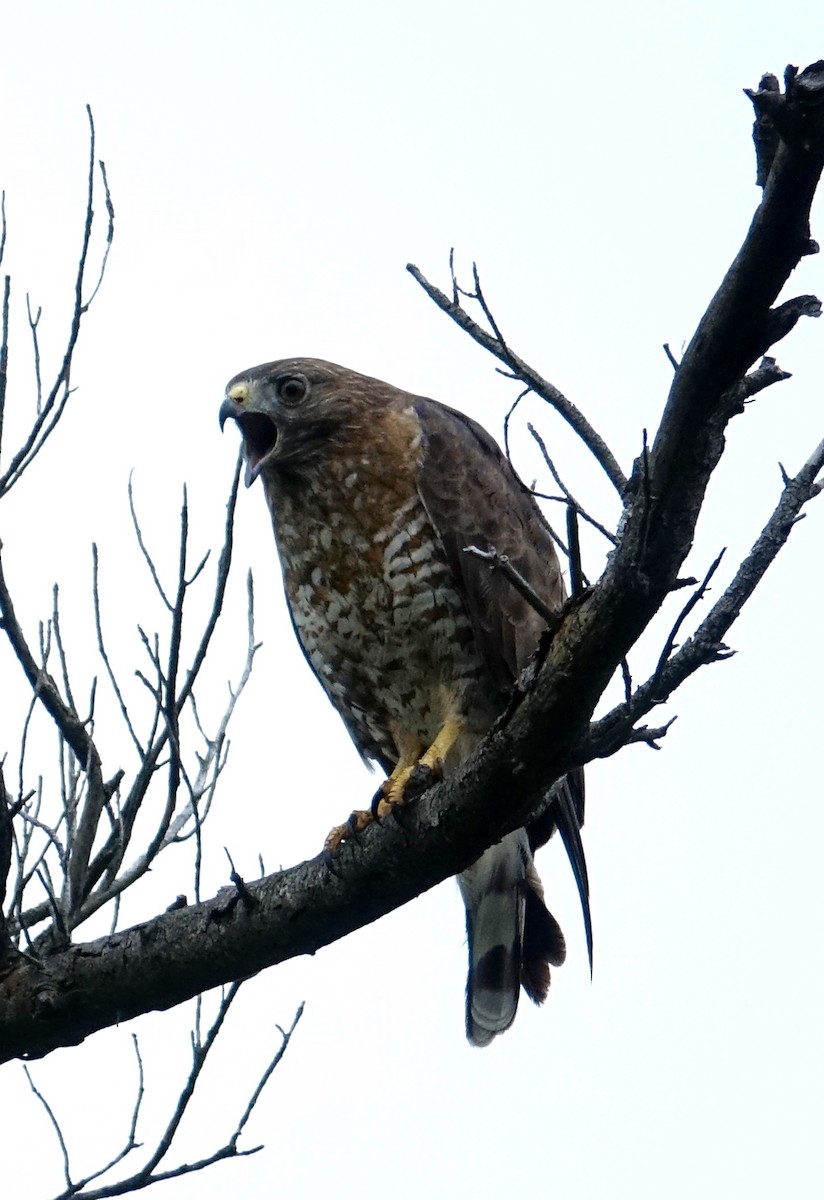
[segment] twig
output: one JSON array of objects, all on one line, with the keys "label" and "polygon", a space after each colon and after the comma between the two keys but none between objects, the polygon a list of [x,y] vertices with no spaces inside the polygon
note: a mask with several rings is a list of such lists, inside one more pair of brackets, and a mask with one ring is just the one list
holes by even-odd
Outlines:
[{"label": "twig", "polygon": [[53,1127],[59,1146],[63,1162],[64,1178],[68,1189],[72,1189],[72,1183],[70,1171],[70,1160],[67,1146],[59,1123],[52,1108],[43,1094],[36,1086],[28,1066],[23,1063],[23,1070],[32,1092],[41,1104],[47,1115]]},{"label": "twig", "polygon": [[96,829],[94,814],[102,809],[105,793],[100,756],[94,743],[75,711],[64,702],[54,681],[47,671],[38,667],[20,627],[6,582],[0,554],[0,613],[5,631],[33,691],[53,720],[87,774],[89,782],[87,802],[89,809],[89,819],[80,831],[80,838],[72,849],[73,884],[77,888],[81,888],[81,882],[94,834],[91,825]]},{"label": "twig", "polygon": [[[4,417],[7,388],[10,290],[10,278],[7,274],[4,278],[2,310],[2,335],[0,339],[0,453],[2,450]],[[5,244],[6,229],[5,220],[5,193],[2,193],[2,245]]]},{"label": "twig", "polygon": [[55,583],[52,590],[53,598],[51,625],[54,637],[54,643],[57,650],[64,692],[69,708],[76,712],[77,710],[71,687],[66,655],[61,634],[59,612],[59,587]]},{"label": "twig", "polygon": [[22,797],[13,803],[6,789],[1,760],[0,763],[0,964],[6,956],[9,942],[5,915],[3,909],[12,859],[12,850],[14,843],[14,832],[13,821],[20,813],[25,802]]},{"label": "twig", "polygon": [[178,712],[186,701],[202,666],[223,605],[233,550],[233,524],[243,461],[242,452],[239,452],[227,506],[227,512],[224,530],[224,542],[218,562],[217,574],[213,606],[190,669],[178,697]]},{"label": "twig", "polygon": [[192,1038],[192,1068],[169,1121],[155,1149],[141,1168],[129,1177],[94,1189],[89,1189],[88,1184],[98,1179],[139,1147],[136,1138],[137,1122],[144,1094],[143,1068],[137,1041],[132,1035],[138,1066],[138,1090],[125,1145],[112,1160],[83,1179],[73,1183],[70,1176],[68,1154],[60,1127],[46,1100],[34,1085],[27,1068],[26,1073],[33,1090],[50,1116],[64,1154],[64,1168],[67,1187],[53,1200],[102,1200],[131,1193],[160,1182],[189,1175],[225,1159],[248,1156],[261,1150],[260,1144],[241,1151],[238,1143],[267,1083],[282,1060],[304,1011],[304,1003],[301,1003],[289,1028],[276,1027],[280,1035],[280,1044],[259,1078],[228,1140],[217,1150],[202,1159],[161,1171],[155,1170],[171,1147],[193,1095],[204,1066],[240,986],[238,982],[231,986],[222,1000],[216,1018],[203,1043],[198,1036]]},{"label": "twig", "polygon": [[104,160],[99,160],[98,165],[104,189],[104,201],[107,212],[108,222],[104,251],[101,262],[98,278],[83,308],[84,313],[89,309],[96,297],[103,281],[114,236],[114,220],[115,214]]},{"label": "twig", "polygon": [[475,288],[474,293],[463,293],[469,298],[477,300],[492,330],[494,336],[502,351],[508,354],[508,349],[502,334],[490,310],[482,291],[477,265],[474,261],[472,265],[473,280]]},{"label": "twig", "polygon": [[122,691],[119,686],[106,650],[103,634],[99,587],[99,560],[97,544],[92,544],[93,580],[92,593],[98,651],[106,669],[107,674],[119,705],[122,717],[139,756],[143,756],[144,750],[132,724]]},{"label": "twig", "polygon": [[614,546],[618,544],[618,538],[584,509],[578,502],[564,483],[548,453],[544,440],[533,424],[529,421],[527,428],[540,449],[546,465],[563,494],[564,501],[574,509],[576,513],[599,532]]},{"label": "twig", "polygon": [[38,306],[36,316],[32,317],[30,298],[27,292],[26,301],[27,317],[32,337],[34,362],[36,393],[36,415],[40,414],[42,406],[42,387],[41,364],[38,331],[38,327],[42,312],[42,307]]},{"label": "twig", "polygon": [[241,986],[241,982],[235,982],[228,989],[219,1006],[218,1012],[203,1044],[193,1047],[191,1070],[165,1130],[157,1146],[136,1178],[145,1178],[151,1175],[155,1168],[165,1156],[170,1147],[194,1092],[197,1082],[213,1046]]},{"label": "twig", "polygon": [[625,745],[636,744],[647,744],[651,749],[658,750],[662,749],[657,743],[664,738],[678,717],[674,716],[662,726],[650,728],[644,725],[633,729],[626,738]]},{"label": "twig", "polygon": [[475,546],[464,547],[464,552],[489,564],[491,569],[500,571],[542,619],[550,630],[556,630],[560,621],[560,614],[551,608],[543,601],[515,567],[507,555],[501,554],[493,547],[487,551]]},{"label": "twig", "polygon": [[570,503],[567,508],[567,532],[570,551],[569,557],[570,569],[570,594],[573,599],[578,598],[583,592],[585,585],[585,577],[582,569],[580,545],[577,517],[577,511],[574,504]]},{"label": "twig", "polygon": [[[190,801],[178,816],[174,816],[176,788],[167,788],[166,802],[153,836],[144,851],[124,870],[120,870],[130,840],[134,822],[154,773],[159,768],[162,749],[171,744],[171,755],[180,759],[175,733],[168,728],[168,705],[162,705],[159,698],[165,684],[159,666],[159,649],[149,650],[159,672],[157,689],[145,681],[161,708],[162,730],[150,742],[143,756],[140,769],[121,809],[119,822],[89,867],[87,877],[95,882],[102,879],[101,887],[86,896],[74,919],[78,924],[132,885],[149,870],[157,853],[180,838],[180,831],[190,818],[202,825],[211,803],[211,793],[222,763],[220,756],[229,722],[239,697],[248,682],[258,645],[254,640],[254,594],[251,576],[247,580],[248,603],[247,608],[248,637],[246,661],[239,681],[230,699],[213,740],[209,742],[194,782],[186,781]],[[192,683],[202,663],[221,608],[231,559],[232,537],[232,521],[239,483],[239,469],[236,467],[228,504],[224,545],[220,556],[213,605],[192,666],[171,708],[179,716],[184,703],[193,700]],[[194,815],[194,806],[206,785],[210,768],[215,770],[205,810]],[[39,911],[35,909],[25,914],[27,920],[34,919]],[[142,638],[149,649],[148,638]],[[185,552],[181,561],[185,564]]]},{"label": "twig", "polygon": [[270,1077],[282,1059],[287,1049],[293,1034],[303,1014],[305,1002],[301,1002],[290,1027],[285,1032],[279,1024],[277,1028],[282,1038],[281,1045],[269,1063],[261,1076],[239,1121],[235,1132],[228,1144],[234,1148],[240,1136]]},{"label": "twig", "polygon": [[[455,297],[456,293],[453,275],[453,300],[426,279],[416,265],[409,263],[407,270],[439,308],[480,345],[504,363],[516,377],[558,411],[585,444],[602,467],[619,494],[623,495],[627,481],[611,451],[577,407],[556,388],[544,379],[507,346],[499,332],[492,336],[473,320]],[[478,297],[484,312],[488,314],[485,300]]]},{"label": "twig", "polygon": [[709,583],[720,565],[725,553],[725,547],[719,553],[709,568],[701,583],[682,609],[666,641],[653,676],[661,674],[675,646],[675,640],[679,631],[687,617],[706,594]]},{"label": "twig", "polygon": [[157,592],[167,609],[171,612],[173,607],[162,586],[153,560],[144,541],[142,532],[135,508],[132,481],[132,473],[130,473],[127,489],[130,513],[138,545],[148,567]]},{"label": "twig", "polygon": [[[170,820],[175,808],[181,773],[181,757],[179,735],[179,711],[176,704],[176,688],[179,665],[183,617],[186,594],[186,575],[188,544],[188,507],[187,490],[184,484],[182,506],[180,518],[180,538],[178,564],[178,582],[172,616],[166,677],[166,689],[163,711],[170,745],[168,789],[166,811]],[[159,850],[162,837],[153,839],[152,846]],[[161,829],[165,837],[167,825]]]},{"label": "twig", "polygon": [[517,396],[510,407],[505,416],[503,428],[504,434],[504,448],[506,457],[512,465],[512,459],[509,438],[509,429],[512,418],[517,408],[523,399],[532,392],[530,388],[524,388]]},{"label": "twig", "polygon": [[[8,468],[0,478],[0,496],[10,490],[19,480],[42,448],[57,425],[73,390],[70,386],[71,369],[82,321],[100,285],[99,281],[88,301],[83,301],[83,290],[94,217],[93,205],[96,162],[95,157],[95,130],[91,108],[87,106],[90,144],[86,207],[83,237],[75,281],[73,310],[66,346],[61,364],[49,393],[36,415],[29,432],[23,443],[13,457]],[[108,256],[108,242],[100,274],[101,276]],[[0,404],[0,425],[2,422],[2,404]]]}]

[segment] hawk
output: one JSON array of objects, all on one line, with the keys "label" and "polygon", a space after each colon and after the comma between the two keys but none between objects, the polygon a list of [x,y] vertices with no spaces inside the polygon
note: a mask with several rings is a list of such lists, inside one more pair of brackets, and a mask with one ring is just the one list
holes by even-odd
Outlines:
[{"label": "hawk", "polygon": [[[227,386],[219,420],[235,419],[244,441],[247,487],[260,476],[272,519],[291,619],[305,656],[364,759],[379,764],[387,774],[377,813],[403,802],[405,786],[416,763],[446,773],[471,753],[504,709],[518,678],[537,650],[545,622],[504,576],[464,550],[471,546],[504,554],[546,604],[558,611],[566,600],[561,570],[549,528],[533,498],[489,434],[472,419],[444,405],[319,359],[293,358],[265,364],[237,374]],[[559,828],[578,884],[591,952],[587,875],[579,831],[584,816],[581,773],[555,786],[552,803],[540,820],[503,838],[458,878],[466,910],[469,964],[466,998],[466,1033],[471,1044],[483,1047],[513,1024],[521,986],[538,1005],[547,997],[551,966],[561,965],[566,953],[561,929],[546,907],[532,852]],[[335,847],[347,829],[333,830],[326,846]],[[372,817],[357,813],[359,829]]]}]

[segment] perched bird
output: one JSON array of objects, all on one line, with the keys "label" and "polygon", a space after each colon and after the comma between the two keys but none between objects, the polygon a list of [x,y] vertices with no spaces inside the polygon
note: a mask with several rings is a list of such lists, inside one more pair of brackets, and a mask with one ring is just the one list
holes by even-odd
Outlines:
[{"label": "perched bird", "polygon": [[[387,772],[379,813],[402,801],[407,780],[417,762],[446,774],[471,753],[503,710],[517,680],[536,650],[546,623],[504,576],[464,550],[472,547],[504,553],[548,607],[560,611],[566,596],[553,539],[537,505],[491,437],[472,419],[450,408],[325,361],[297,357],[265,364],[237,374],[228,384],[219,420],[235,419],[244,440],[247,487],[260,476],[273,523],[291,618],[304,654],[364,759],[376,762]],[[481,1047],[512,1025],[521,986],[536,1004],[547,998],[551,965],[561,965],[566,953],[562,931],[544,904],[542,885],[533,864],[533,852],[558,826],[575,873],[591,952],[587,874],[579,832],[583,817],[583,779],[580,772],[556,785],[551,806],[537,823],[507,836],[458,877],[466,909],[469,958],[466,1006],[467,1037]],[[339,826],[326,843],[333,848],[347,830]]]}]

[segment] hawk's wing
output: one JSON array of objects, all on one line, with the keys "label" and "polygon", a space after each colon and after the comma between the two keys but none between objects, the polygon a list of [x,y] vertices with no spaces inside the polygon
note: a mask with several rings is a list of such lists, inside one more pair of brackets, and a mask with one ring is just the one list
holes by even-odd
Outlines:
[{"label": "hawk's wing", "polygon": [[464,597],[478,643],[496,686],[508,693],[534,653],[545,624],[533,607],[517,592],[503,574],[464,550],[472,546],[505,554],[548,607],[560,611],[566,597],[556,550],[549,530],[535,502],[493,439],[472,419],[452,409],[423,398],[414,404],[425,442],[418,482],[421,498],[438,533],[454,575],[462,584]]},{"label": "hawk's wing", "polygon": [[[543,619],[502,574],[465,550],[471,546],[504,554],[549,608],[560,611],[567,595],[553,538],[535,501],[491,436],[467,415],[422,397],[414,402],[421,428],[423,443],[418,489],[462,592],[477,642],[496,686],[504,693],[509,692],[534,653],[545,626]],[[588,877],[580,831],[584,818],[584,773],[578,770],[556,784],[554,801],[544,816],[528,828],[531,849],[546,842],[557,825],[569,857],[583,910],[590,964],[593,956]]]}]

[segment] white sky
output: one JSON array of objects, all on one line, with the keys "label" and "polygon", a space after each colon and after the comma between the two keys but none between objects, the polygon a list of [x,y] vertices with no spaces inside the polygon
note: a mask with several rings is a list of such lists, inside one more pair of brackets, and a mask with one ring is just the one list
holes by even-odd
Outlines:
[{"label": "white sky", "polygon": [[[497,434],[514,392],[487,357],[435,310],[403,269],[409,259],[445,286],[450,245],[465,273],[476,258],[488,298],[511,344],[585,410],[626,467],[659,416],[671,374],[660,344],[685,342],[740,243],[757,200],[745,85],[824,55],[820,4],[711,3],[562,6],[545,3],[154,3],[2,5],[0,184],[5,187],[15,320],[8,438],[23,429],[32,391],[23,297],[42,303],[45,355],[58,354],[80,236],[87,149],[84,103],[92,104],[118,216],[109,273],[80,345],[71,411],[38,466],[2,507],[6,567],[32,637],[59,580],[79,679],[89,682],[91,540],[102,546],[107,629],[124,679],[139,662],[135,621],[157,622],[128,526],[126,482],[133,467],[138,505],[163,569],[172,570],[181,487],[188,482],[197,546],[216,542],[238,439],[218,434],[217,411],[226,379],[245,366],[298,353],[326,357],[466,409]],[[659,755],[638,747],[589,770],[586,840],[593,894],[596,975],[590,984],[574,886],[555,846],[538,862],[571,950],[542,1012],[524,1002],[514,1029],[483,1054],[463,1042],[464,912],[452,881],[316,957],[272,970],[244,987],[175,1162],[208,1153],[229,1131],[264,1058],[304,997],[306,1015],[251,1124],[247,1143],[264,1152],[161,1187],[168,1200],[225,1196],[504,1197],[524,1192],[568,1199],[820,1195],[822,1087],[820,913],[822,649],[819,632],[824,510],[814,505],[729,639],[740,654],[688,684],[666,712],[680,717]],[[236,718],[232,754],[208,840],[207,889],[226,882],[225,844],[244,875],[314,855],[329,827],[370,796],[373,784],[292,643],[262,493],[254,487],[239,503],[237,570],[211,678],[215,713],[243,657],[243,571],[254,566],[263,651]],[[823,326],[806,321],[776,352],[794,379],[762,395],[734,425],[688,568],[701,576],[720,547],[729,546],[720,582],[728,580],[779,496],[778,459],[793,472],[822,437]],[[126,1133],[135,1079],[128,1026],[33,1065],[35,1077],[62,1119],[80,1171],[99,1164]],[[0,1079],[4,1195],[41,1200],[60,1189],[60,1156],[16,1063]],[[184,1076],[189,1008],[137,1022],[150,1093],[142,1139],[150,1146]],[[612,522],[610,493],[550,414],[532,409],[576,493]],[[190,886],[190,857],[183,851],[129,910],[130,921],[148,917]],[[0,752],[13,750],[21,713],[16,667],[3,651]],[[656,657],[677,605],[632,661],[637,679]],[[801,264],[793,291],[824,293],[820,257]],[[103,746],[108,772],[129,761],[120,736]],[[590,544],[589,573],[598,572],[600,547]]]}]

